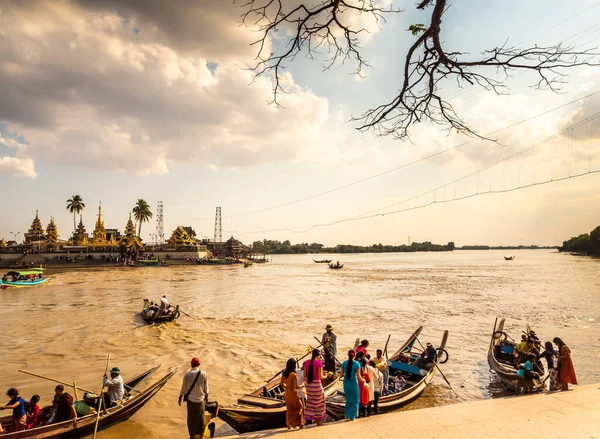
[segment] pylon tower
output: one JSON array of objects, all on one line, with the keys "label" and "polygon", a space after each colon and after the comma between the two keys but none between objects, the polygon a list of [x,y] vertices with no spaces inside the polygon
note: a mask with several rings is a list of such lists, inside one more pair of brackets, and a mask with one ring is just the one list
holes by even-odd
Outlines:
[{"label": "pylon tower", "polygon": [[215,243],[221,243],[222,241],[222,222],[221,211],[221,207],[216,207],[215,227],[214,232],[214,239]]},{"label": "pylon tower", "polygon": [[163,202],[159,200],[157,206],[156,229],[156,236],[157,244],[164,245],[164,233],[163,210]]}]

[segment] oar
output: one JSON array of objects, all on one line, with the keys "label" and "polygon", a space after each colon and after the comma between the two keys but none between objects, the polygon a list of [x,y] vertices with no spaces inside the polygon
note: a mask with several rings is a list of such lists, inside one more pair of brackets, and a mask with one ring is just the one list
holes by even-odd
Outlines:
[{"label": "oar", "polygon": [[[285,371],[285,368],[278,372],[271,378],[267,381],[267,383],[271,381]],[[312,348],[311,350],[297,360],[298,361],[302,360],[304,358],[312,352]],[[317,348],[322,345],[321,344],[319,341],[319,346],[318,344]]]},{"label": "oar", "polygon": [[[444,374],[439,366],[436,361],[433,361],[433,363],[440,373],[443,378],[450,388],[454,393],[457,398],[459,397],[455,390],[454,390],[452,386]],[[425,348],[417,337],[414,338],[418,341],[418,342],[424,351],[425,351]]]},{"label": "oar", "polygon": [[[341,365],[341,363],[333,354],[328,348],[323,345],[324,349],[328,352],[330,353],[330,354],[334,359],[337,363]],[[315,340],[319,341],[319,339],[315,336],[314,335]],[[322,344],[320,343],[319,343],[320,345]]]},{"label": "oar", "polygon": [[[103,384],[100,391],[98,394],[100,399],[96,417],[94,429],[92,439],[95,439],[97,431],[99,420],[101,410],[104,403],[104,398],[102,392],[104,386]],[[109,365],[110,357],[111,353],[108,353],[105,371],[105,375],[107,374]]]},{"label": "oar", "polygon": [[[74,384],[63,381],[45,376],[34,373],[19,369],[18,372],[19,372],[37,377],[43,379],[54,382],[66,385],[71,387],[75,385]],[[95,393],[91,391],[86,389],[79,386],[77,386],[77,389],[90,393]]]},{"label": "oar", "polygon": [[387,357],[387,350],[388,344],[390,340],[391,336],[391,334],[389,334],[383,351],[383,355],[386,359]]}]

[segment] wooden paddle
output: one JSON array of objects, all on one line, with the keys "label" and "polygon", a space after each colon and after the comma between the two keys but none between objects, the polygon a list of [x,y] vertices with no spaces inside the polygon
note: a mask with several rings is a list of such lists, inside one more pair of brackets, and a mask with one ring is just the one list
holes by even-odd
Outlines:
[{"label": "wooden paddle", "polygon": [[[95,439],[96,437],[97,430],[99,421],[100,413],[102,411],[102,407],[104,404],[104,399],[102,389],[103,391],[104,385],[104,380],[100,391],[98,394],[100,399],[97,412],[93,434],[92,439]],[[109,365],[110,358],[111,354],[109,353],[108,353],[105,371],[104,376],[107,374]]]},{"label": "wooden paddle", "polygon": [[388,344],[390,340],[391,336],[391,334],[389,334],[383,351],[383,355],[386,359],[387,357],[387,350]]},{"label": "wooden paddle", "polygon": [[[54,382],[66,385],[72,387],[74,387],[75,383],[70,383],[38,374],[19,369],[18,372],[19,372],[37,377],[43,379]],[[86,389],[79,386],[76,386],[76,388],[85,392],[91,393],[95,393],[91,391]]]},{"label": "wooden paddle", "polygon": [[[337,363],[341,365],[341,363],[333,354],[328,348],[323,345],[324,349],[331,354],[331,355]],[[314,335],[315,340],[319,341],[319,339],[315,336]],[[320,345],[321,345],[320,341],[319,344]]]},{"label": "wooden paddle", "polygon": [[[458,395],[451,385],[439,366],[436,361],[433,361],[433,363],[445,381],[458,399],[459,396]],[[425,348],[417,337],[414,338],[418,341],[418,342],[423,350],[423,351],[427,350]]]}]

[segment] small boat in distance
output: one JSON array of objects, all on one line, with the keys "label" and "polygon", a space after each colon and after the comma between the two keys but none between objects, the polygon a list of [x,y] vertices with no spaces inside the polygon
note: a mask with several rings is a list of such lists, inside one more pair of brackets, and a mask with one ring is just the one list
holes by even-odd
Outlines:
[{"label": "small boat in distance", "polygon": [[179,305],[176,305],[172,312],[166,313],[166,314],[162,312],[162,308],[159,303],[150,302],[148,299],[144,299],[143,308],[140,314],[142,318],[145,322],[150,324],[159,323],[170,322],[175,320],[180,317]]},{"label": "small boat in distance", "polygon": [[47,282],[49,278],[43,277],[44,268],[30,268],[32,269],[20,270],[12,270],[6,273],[0,280],[0,287],[4,288],[11,287],[29,287],[39,285]]},{"label": "small boat in distance", "polygon": [[332,269],[339,269],[343,268],[344,264],[340,264],[339,261],[335,263],[337,264],[329,264],[329,268]]},{"label": "small boat in distance", "polygon": [[135,262],[129,262],[127,265],[131,267],[141,267],[160,266],[165,266],[167,265],[165,261],[161,261],[158,259],[145,259],[143,260],[139,260]]},{"label": "small boat in distance", "polygon": [[508,261],[511,260],[512,260],[516,257],[514,256],[512,256],[508,257],[504,256],[504,259]]},{"label": "small boat in distance", "polygon": [[318,263],[331,263],[332,260],[322,259],[324,260],[313,260],[313,262]]}]

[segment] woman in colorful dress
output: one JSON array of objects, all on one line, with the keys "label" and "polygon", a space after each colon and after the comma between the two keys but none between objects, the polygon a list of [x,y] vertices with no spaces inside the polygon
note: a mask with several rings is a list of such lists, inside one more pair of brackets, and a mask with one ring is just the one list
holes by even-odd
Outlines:
[{"label": "woman in colorful dress", "polygon": [[296,361],[293,357],[287,361],[285,370],[282,375],[281,382],[282,387],[285,389],[284,396],[286,407],[286,422],[288,430],[297,428],[303,428],[302,414],[303,408],[298,392],[299,387],[298,382],[298,377],[295,371],[296,367]]},{"label": "woman in colorful dress", "polygon": [[306,406],[304,412],[305,421],[314,421],[318,427],[326,420],[325,399],[324,391],[321,380],[327,378],[327,374],[323,374],[323,364],[319,358],[320,354],[319,349],[313,349],[311,359],[304,362],[304,367],[306,384],[305,385],[307,397],[306,400]]},{"label": "woman in colorful dress", "polygon": [[577,384],[577,381],[575,373],[573,364],[570,355],[571,351],[561,339],[557,337],[553,338],[553,342],[557,345],[559,353],[559,361],[558,365],[559,375],[559,380],[562,386],[562,390],[564,391],[568,390],[568,384]]},{"label": "woman in colorful dress", "polygon": [[343,381],[343,385],[345,396],[345,417],[349,420],[355,420],[358,414],[359,402],[359,383],[361,380],[364,384],[364,378],[360,374],[360,364],[354,360],[356,354],[354,350],[348,350],[348,360],[343,362],[340,373],[340,377]]},{"label": "woman in colorful dress", "polygon": [[359,371],[360,375],[363,379],[363,381],[359,381],[359,417],[365,417],[369,416],[369,412],[368,407],[370,398],[369,385],[369,378],[367,368],[367,359],[363,356],[360,361],[360,367]]}]

